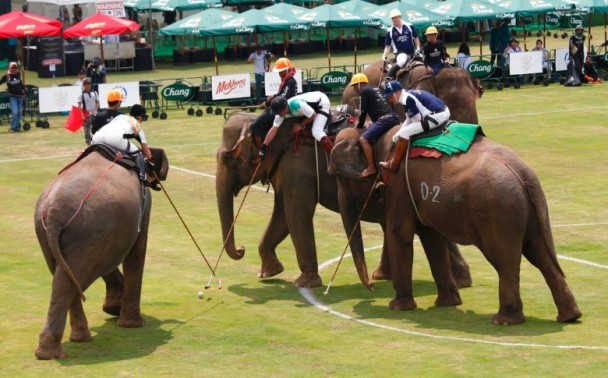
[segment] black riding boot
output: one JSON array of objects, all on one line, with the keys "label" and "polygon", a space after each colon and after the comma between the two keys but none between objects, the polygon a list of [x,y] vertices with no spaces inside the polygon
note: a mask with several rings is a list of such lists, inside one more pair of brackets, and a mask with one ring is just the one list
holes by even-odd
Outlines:
[{"label": "black riding boot", "polygon": [[398,71],[401,67],[396,63],[394,63],[391,67],[387,73],[386,78],[385,76],[385,81],[389,81],[394,80],[396,79],[396,75]]},{"label": "black riding boot", "polygon": [[136,165],[138,169],[139,173],[139,178],[142,182],[147,183],[147,165],[144,157],[142,152],[140,151],[134,155]]}]

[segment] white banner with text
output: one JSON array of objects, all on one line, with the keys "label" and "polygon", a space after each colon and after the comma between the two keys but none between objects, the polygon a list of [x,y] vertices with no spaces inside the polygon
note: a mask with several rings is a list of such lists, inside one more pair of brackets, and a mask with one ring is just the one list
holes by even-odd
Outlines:
[{"label": "white banner with text", "polygon": [[212,76],[212,99],[215,100],[233,99],[240,98],[247,98],[251,97],[251,91],[250,84],[251,86],[250,74],[239,74],[233,75]]},{"label": "white banner with text", "polygon": [[[278,72],[265,72],[265,91],[266,95],[273,95],[277,93],[281,82],[281,79]],[[297,83],[297,93],[301,93],[303,91],[302,86],[302,70],[297,69],[294,77]]]}]

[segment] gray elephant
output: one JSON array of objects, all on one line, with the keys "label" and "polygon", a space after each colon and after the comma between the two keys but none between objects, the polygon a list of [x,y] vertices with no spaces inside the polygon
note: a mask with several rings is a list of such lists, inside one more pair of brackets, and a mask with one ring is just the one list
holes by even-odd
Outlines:
[{"label": "gray elephant", "polygon": [[[216,194],[223,236],[226,241],[226,252],[232,258],[238,260],[244,256],[245,247],[235,248],[234,233],[229,231],[234,220],[233,205],[234,197],[250,182],[272,183],[274,191],[274,205],[271,218],[258,247],[262,265],[257,277],[268,278],[280,273],[285,269],[276,254],[276,248],[287,236],[291,234],[301,274],[293,283],[298,287],[318,287],[323,283],[319,275],[313,224],[313,218],[317,203],[338,213],[338,189],[335,177],[327,174],[328,158],[322,148],[315,148],[312,139],[300,138],[297,146],[291,129],[296,119],[287,119],[279,130],[258,170],[252,161],[258,156],[258,149],[252,140],[248,126],[255,117],[251,114],[235,113],[224,124],[222,142],[217,152]],[[463,286],[471,286],[469,267],[453,244],[452,268],[459,284]],[[372,285],[366,269],[362,269],[364,262],[360,229],[357,229],[350,246],[360,249],[360,253],[353,252],[361,281],[368,289]],[[378,223],[384,228],[384,208],[376,194],[363,215],[363,220]],[[373,274],[374,279],[390,279],[390,267],[384,251],[380,266]],[[346,231],[349,235],[352,229],[347,227]]]},{"label": "gray elephant", "polygon": [[[151,194],[149,188],[141,186],[137,170],[126,169],[94,150],[73,164],[68,166],[48,185],[38,200],[35,211],[35,230],[45,259],[53,278],[50,304],[46,322],[39,336],[39,343],[34,354],[41,359],[63,358],[65,354],[61,343],[69,310],[71,331],[70,340],[76,342],[90,341],[91,335],[83,308],[84,292],[100,275],[105,277],[108,291],[104,310],[120,314],[117,325],[128,328],[141,327],[145,324],[140,312],[140,299],[151,205]],[[151,149],[154,160],[157,177],[164,181],[168,171],[168,161],[162,149]],[[123,264],[124,278],[124,288],[122,274],[116,269]]]},{"label": "gray elephant", "polygon": [[[397,310],[410,310],[416,307],[412,289],[412,257],[414,232],[422,232],[429,238],[434,239],[439,251],[445,252],[446,239],[465,245],[476,245],[499,274],[499,312],[492,317],[495,324],[517,324],[525,321],[519,289],[519,274],[522,254],[542,273],[551,291],[558,310],[557,321],[570,322],[579,318],[581,313],[567,284],[557,259],[550,227],[547,205],[539,180],[533,170],[511,150],[478,134],[467,152],[439,158],[418,158],[402,161],[399,171],[390,173],[385,190],[386,220],[386,241],[391,263],[393,282],[396,295],[388,307]],[[359,131],[347,128],[338,135],[332,155],[331,171],[342,177],[338,181],[341,204],[353,202],[351,187],[364,192],[370,182],[358,179],[358,174],[366,166],[359,144]],[[380,156],[385,156],[392,143],[391,139],[398,129],[398,125],[376,143],[375,149]],[[433,275],[449,291],[454,289],[454,284],[445,273],[439,276]],[[440,271],[447,272],[449,263],[446,252],[437,257]]]}]

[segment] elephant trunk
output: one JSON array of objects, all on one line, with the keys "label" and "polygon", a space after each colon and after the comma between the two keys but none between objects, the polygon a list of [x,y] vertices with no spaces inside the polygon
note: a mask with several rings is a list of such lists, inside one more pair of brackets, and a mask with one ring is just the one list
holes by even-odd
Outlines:
[{"label": "elephant trunk", "polygon": [[233,201],[234,197],[233,192],[233,183],[228,180],[226,175],[218,173],[216,183],[216,194],[224,244],[224,247],[229,257],[235,260],[239,260],[243,258],[245,253],[245,249],[243,245],[237,249],[235,245],[234,236],[234,222]]}]

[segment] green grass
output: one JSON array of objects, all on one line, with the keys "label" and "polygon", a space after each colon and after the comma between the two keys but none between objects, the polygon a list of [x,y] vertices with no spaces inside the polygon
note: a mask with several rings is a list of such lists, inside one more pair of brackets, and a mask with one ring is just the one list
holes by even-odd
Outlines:
[{"label": "green grass", "polygon": [[[200,301],[196,294],[207,282],[209,271],[164,195],[155,192],[141,307],[148,325],[140,329],[117,328],[115,321],[100,310],[105,287],[98,281],[88,291],[85,307],[93,337],[91,343],[77,344],[64,339],[67,358],[54,361],[37,361],[33,353],[47,312],[51,280],[33,230],[33,211],[38,196],[60,169],[73,160],[84,146],[82,133],[73,134],[61,129],[65,117],[51,117],[51,129],[33,129],[25,134],[8,134],[6,121],[0,131],[0,187],[3,197],[0,221],[0,372],[1,376],[290,376],[500,376],[603,376],[608,366],[608,305],[605,300],[608,259],[608,212],[606,136],[606,84],[576,88],[524,86],[520,89],[490,90],[478,102],[480,121],[487,136],[514,149],[537,171],[546,194],[559,256],[595,262],[604,268],[561,258],[560,262],[584,315],[576,325],[555,323],[556,310],[541,274],[526,261],[522,261],[521,288],[527,322],[519,326],[501,327],[490,325],[490,318],[498,309],[497,273],[475,248],[462,247],[471,269],[475,286],[460,291],[464,304],[455,308],[438,308],[433,305],[436,291],[420,246],[415,246],[414,287],[418,310],[394,313],[386,308],[394,292],[389,282],[379,282],[371,293],[359,283],[350,258],[343,262],[328,296],[322,295],[325,287],[312,290],[313,296],[336,312],[385,327],[379,328],[337,316],[312,306],[291,284],[299,273],[291,242],[288,238],[278,249],[286,271],[274,279],[260,281],[256,276],[260,261],[255,249],[272,209],[273,195],[262,190],[251,190],[236,227],[236,243],[245,245],[248,251],[241,262],[222,257],[217,274],[224,280],[220,291],[215,283]],[[215,199],[215,150],[220,143],[222,116],[187,117],[185,110],[170,110],[168,120],[152,119],[144,125],[150,145],[164,147],[173,167],[164,185],[208,258],[215,264],[222,241]],[[339,256],[347,242],[338,215],[319,207],[314,221],[320,263]],[[383,238],[377,225],[364,224],[364,238],[367,247],[379,246]],[[169,66],[160,69],[159,77],[187,76],[196,74]],[[368,252],[368,266],[373,270],[379,258],[379,249]],[[332,263],[320,273],[327,285],[336,265]],[[142,74],[120,74],[121,80],[139,80]],[[304,67],[313,67],[313,61],[303,59]],[[229,68],[237,72],[245,66],[234,65]],[[580,346],[560,350],[559,345]],[[240,204],[244,190],[234,202]]]}]

